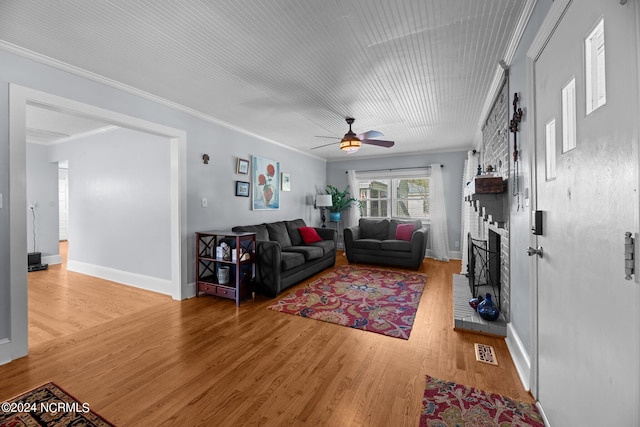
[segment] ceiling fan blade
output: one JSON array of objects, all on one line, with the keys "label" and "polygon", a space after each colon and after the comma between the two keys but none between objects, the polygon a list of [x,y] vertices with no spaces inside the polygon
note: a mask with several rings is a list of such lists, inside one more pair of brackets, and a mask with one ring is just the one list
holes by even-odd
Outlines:
[{"label": "ceiling fan blade", "polygon": [[313,147],[309,150],[313,150],[325,147],[332,145],[335,145],[340,143],[342,141],[336,141],[338,142],[334,142],[318,146],[314,147]]},{"label": "ceiling fan blade", "polygon": [[395,142],[394,141],[382,140],[368,139],[364,139],[360,141],[364,144],[372,145],[389,148],[394,146]]},{"label": "ceiling fan blade", "polygon": [[343,138],[342,137],[326,136],[321,136],[315,135],[317,136],[313,136],[317,138],[330,139],[335,139],[339,140]]},{"label": "ceiling fan blade", "polygon": [[357,135],[357,137],[361,140],[379,137],[383,136],[385,135],[381,132],[373,130],[371,130]]}]

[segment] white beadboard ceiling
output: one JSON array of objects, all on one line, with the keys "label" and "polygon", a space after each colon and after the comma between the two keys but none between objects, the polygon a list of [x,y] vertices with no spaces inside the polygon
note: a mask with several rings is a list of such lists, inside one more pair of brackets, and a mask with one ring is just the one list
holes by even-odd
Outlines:
[{"label": "white beadboard ceiling", "polygon": [[358,133],[373,129],[397,143],[392,149],[365,145],[358,153],[348,156],[362,157],[470,149],[477,134],[489,91],[524,8],[525,1],[505,0],[250,0],[199,1],[191,0],[1,0],[0,5],[0,44],[8,49],[30,51],[154,95],[251,134],[327,159],[343,159],[347,156],[336,145],[314,150],[310,149],[332,141],[315,136],[341,137],[348,129],[345,117],[356,117],[353,130]]}]

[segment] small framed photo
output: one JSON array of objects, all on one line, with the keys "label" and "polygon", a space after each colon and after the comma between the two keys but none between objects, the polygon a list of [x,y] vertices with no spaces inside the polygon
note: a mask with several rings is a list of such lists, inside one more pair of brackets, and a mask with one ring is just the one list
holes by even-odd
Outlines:
[{"label": "small framed photo", "polygon": [[248,174],[249,172],[249,167],[250,163],[249,160],[238,158],[237,161],[237,169],[236,173],[239,174]]},{"label": "small framed photo", "polygon": [[236,181],[236,186],[235,195],[238,196],[245,197],[249,197],[250,193],[250,184],[249,182],[241,181]]},{"label": "small framed photo", "polygon": [[291,178],[289,173],[283,173],[285,172],[281,173],[281,191],[285,192],[291,190]]}]

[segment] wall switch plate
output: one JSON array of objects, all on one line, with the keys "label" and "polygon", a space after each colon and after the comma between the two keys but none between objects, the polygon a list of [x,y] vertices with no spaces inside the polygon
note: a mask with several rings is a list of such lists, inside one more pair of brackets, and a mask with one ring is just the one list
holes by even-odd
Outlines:
[{"label": "wall switch plate", "polygon": [[208,207],[208,202],[207,198],[202,198],[201,203],[202,208],[204,208]]}]

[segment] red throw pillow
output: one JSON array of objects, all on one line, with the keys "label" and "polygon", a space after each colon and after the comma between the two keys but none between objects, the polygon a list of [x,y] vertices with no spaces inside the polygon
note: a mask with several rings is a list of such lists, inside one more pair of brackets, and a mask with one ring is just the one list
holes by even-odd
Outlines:
[{"label": "red throw pillow", "polygon": [[316,242],[323,240],[319,235],[316,230],[312,227],[299,227],[298,229],[303,240],[305,244],[308,244]]},{"label": "red throw pillow", "polygon": [[405,223],[407,224],[398,224],[396,231],[395,239],[398,240],[403,240],[410,241],[413,233],[415,229],[415,224],[409,223]]}]

